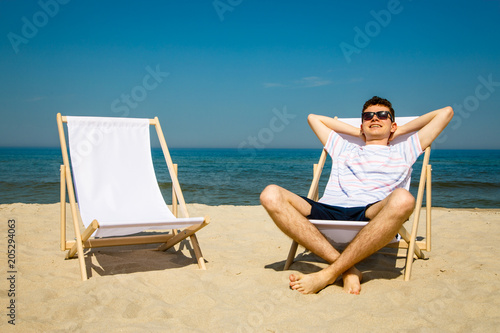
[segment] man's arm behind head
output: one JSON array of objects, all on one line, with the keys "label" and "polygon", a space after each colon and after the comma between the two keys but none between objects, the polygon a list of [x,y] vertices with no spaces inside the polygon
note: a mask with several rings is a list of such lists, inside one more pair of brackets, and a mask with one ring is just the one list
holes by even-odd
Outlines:
[{"label": "man's arm behind head", "polygon": [[452,119],[454,113],[451,107],[449,106],[427,113],[408,123],[399,127],[396,133],[397,136],[411,132],[418,131],[420,143],[422,148],[423,149],[427,148],[440,134]]},{"label": "man's arm behind head", "polygon": [[312,114],[308,115],[308,122],[311,128],[318,138],[324,147],[332,130],[339,134],[345,134],[350,135],[356,137],[360,137],[361,134],[359,126],[358,128],[340,121],[335,118]]}]

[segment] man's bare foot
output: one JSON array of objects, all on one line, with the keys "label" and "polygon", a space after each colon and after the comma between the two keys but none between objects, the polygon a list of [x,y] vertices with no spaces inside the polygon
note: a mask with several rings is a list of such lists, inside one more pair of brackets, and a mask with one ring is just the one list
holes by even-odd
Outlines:
[{"label": "man's bare foot", "polygon": [[305,275],[303,274],[292,274],[289,276],[290,282],[290,287],[294,290],[296,290],[304,294],[311,294],[316,293],[335,281],[335,279],[331,282],[332,277],[327,274],[324,270],[318,272]]},{"label": "man's bare foot", "polygon": [[[318,272],[306,275],[302,274],[292,274],[289,276],[290,284],[289,282],[291,288],[305,294],[317,293],[328,285],[335,282],[336,278],[330,271],[332,266],[331,266]],[[359,294],[361,290],[362,273],[354,267],[352,267],[342,275],[344,286],[344,291],[351,294]]]},{"label": "man's bare foot", "polygon": [[344,285],[344,291],[350,294],[354,294],[359,295],[361,290],[361,286],[362,274],[359,270],[354,267],[353,267],[348,270],[342,274],[343,281]]}]

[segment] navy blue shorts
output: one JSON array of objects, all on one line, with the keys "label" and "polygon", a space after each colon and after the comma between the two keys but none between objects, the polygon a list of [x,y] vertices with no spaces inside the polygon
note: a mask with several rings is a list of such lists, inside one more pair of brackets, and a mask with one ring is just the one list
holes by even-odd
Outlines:
[{"label": "navy blue shorts", "polygon": [[306,218],[313,220],[328,220],[351,221],[370,221],[365,215],[366,211],[373,203],[368,205],[364,207],[344,207],[334,206],[314,201],[305,197],[301,197],[305,200],[311,205],[311,214]]}]

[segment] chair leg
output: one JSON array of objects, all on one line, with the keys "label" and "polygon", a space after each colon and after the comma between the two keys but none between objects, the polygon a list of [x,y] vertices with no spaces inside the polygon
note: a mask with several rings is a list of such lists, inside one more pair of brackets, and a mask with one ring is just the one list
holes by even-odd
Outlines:
[{"label": "chair leg", "polygon": [[405,269],[405,273],[404,280],[409,281],[410,279],[412,266],[414,258],[414,253],[419,258],[424,258],[424,254],[416,243],[416,238],[419,220],[420,211],[420,207],[417,207],[417,210],[415,211],[415,215],[412,227],[412,231],[410,235],[408,246],[406,262]]},{"label": "chair leg", "polygon": [[65,166],[61,164],[60,169],[60,230],[60,243],[61,251],[66,251],[66,184],[65,177],[66,179]]},{"label": "chair leg", "polygon": [[426,251],[430,252],[431,250],[431,229],[432,197],[432,184],[431,186],[432,178],[432,169],[431,165],[427,165],[427,169],[426,192]]},{"label": "chair leg", "polygon": [[293,263],[298,246],[298,243],[294,241],[293,241],[291,246],[289,252],[284,268],[284,270],[288,270],[292,263]]},{"label": "chair leg", "polygon": [[410,252],[410,249],[408,249],[405,268],[404,281],[408,281],[410,280],[411,272],[413,261],[413,253]]},{"label": "chair leg", "polygon": [[206,270],[205,260],[204,260],[197,238],[195,234],[194,234],[190,236],[190,238],[197,260],[198,265],[200,269],[205,270]]},{"label": "chair leg", "polygon": [[172,237],[166,242],[157,248],[158,251],[164,251],[175,245],[185,239],[190,237],[191,242],[194,250],[198,265],[199,265],[200,269],[206,269],[206,268],[199,244],[196,237],[195,233],[199,230],[206,226],[210,222],[208,216],[206,216],[204,222],[200,224],[191,226],[184,229]]},{"label": "chair leg", "polygon": [[87,241],[99,226],[97,221],[95,219],[84,232],[81,236],[81,242],[76,242],[68,252],[66,258],[68,259],[72,258],[78,251],[78,259],[80,267],[82,281],[87,280],[87,276],[84,255],[83,242]]}]

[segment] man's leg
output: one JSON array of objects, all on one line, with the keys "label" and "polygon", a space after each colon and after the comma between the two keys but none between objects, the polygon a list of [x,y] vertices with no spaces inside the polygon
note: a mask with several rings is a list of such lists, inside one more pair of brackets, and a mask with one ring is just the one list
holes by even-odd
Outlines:
[{"label": "man's leg", "polygon": [[332,283],[347,269],[374,253],[387,244],[397,233],[402,225],[412,213],[415,201],[412,195],[406,189],[397,189],[383,200],[369,207],[365,216],[371,220],[358,234],[337,259],[329,266],[319,272],[307,275],[299,275],[291,277],[290,286],[294,289],[306,294],[311,293],[315,293]]},{"label": "man's leg", "polygon": [[[339,258],[340,254],[309,220],[305,217],[311,213],[311,205],[301,197],[283,188],[276,185],[270,185],[265,188],[260,197],[261,203],[277,226],[287,235],[295,241],[325,260],[330,264]],[[343,276],[344,282],[344,290],[349,293],[359,293],[360,287],[361,273],[354,267],[347,267],[341,274],[345,272]]]}]

